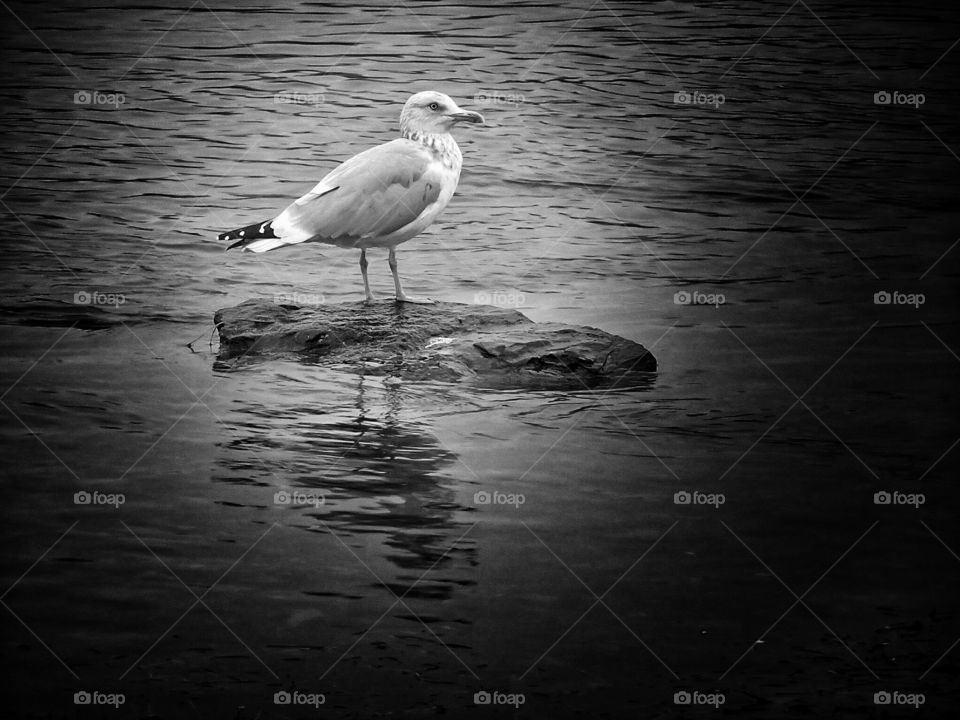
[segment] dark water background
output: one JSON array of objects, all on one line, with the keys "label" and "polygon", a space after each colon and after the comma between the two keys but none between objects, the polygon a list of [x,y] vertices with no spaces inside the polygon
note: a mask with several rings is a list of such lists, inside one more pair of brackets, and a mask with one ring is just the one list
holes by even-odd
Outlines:
[{"label": "dark water background", "polygon": [[[781,2],[496,4],[151,2],[5,4],[2,77],[2,342],[4,702],[13,717],[487,717],[673,717],[717,712],[744,717],[860,717],[907,712],[937,717],[956,709],[960,628],[956,474],[960,140],[957,124],[960,15],[951,4]],[[458,194],[436,226],[399,250],[407,291],[456,302],[507,301],[534,319],[594,325],[652,347],[661,369],[651,386],[620,392],[497,391],[368,377],[294,360],[221,368],[206,340],[215,310],[258,296],[303,303],[357,300],[362,290],[354,252],[306,246],[260,256],[224,254],[215,233],[271,216],[344,158],[395,136],[398,110],[412,91],[438,88],[488,120],[457,135],[466,160]],[[876,707],[874,692],[924,693],[922,709]],[[725,694],[721,710],[676,706],[678,691]],[[76,691],[125,694],[121,709],[75,706]],[[281,689],[325,695],[320,709],[274,705]],[[521,709],[474,705],[481,690],[524,694]],[[924,493],[922,507],[875,505],[875,492]],[[122,507],[75,505],[78,491],[124,494]],[[675,492],[723,493],[723,506],[677,505]],[[878,91],[924,94],[923,105],[875,104]],[[475,492],[523,494],[522,506],[476,504]],[[372,282],[383,295],[391,290],[385,256],[372,255]],[[321,506],[275,503],[284,488],[324,499]],[[923,305],[874,303],[880,291],[922,295]],[[677,304],[678,292],[724,296],[719,306]],[[676,92],[720,94],[713,105],[677,102]]]}]

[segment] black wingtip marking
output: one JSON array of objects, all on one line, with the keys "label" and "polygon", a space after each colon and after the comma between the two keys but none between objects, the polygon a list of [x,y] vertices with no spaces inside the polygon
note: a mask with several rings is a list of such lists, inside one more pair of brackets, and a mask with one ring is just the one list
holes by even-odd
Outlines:
[{"label": "black wingtip marking", "polygon": [[241,247],[256,240],[273,238],[277,237],[273,231],[272,221],[260,222],[223,233],[218,236],[218,240],[222,242],[226,241],[237,240],[225,249],[227,250],[237,247]]}]

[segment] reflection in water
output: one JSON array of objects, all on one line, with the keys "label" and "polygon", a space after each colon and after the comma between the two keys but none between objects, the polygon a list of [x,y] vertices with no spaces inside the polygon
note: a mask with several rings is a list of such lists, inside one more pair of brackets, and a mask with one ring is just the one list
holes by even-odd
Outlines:
[{"label": "reflection in water", "polygon": [[[417,570],[415,576],[398,576],[390,589],[402,595],[424,571],[433,568],[447,574],[470,558],[461,545],[450,550],[467,527],[457,515],[472,510],[457,503],[449,486],[457,455],[441,446],[426,422],[404,404],[418,400],[396,384],[362,376],[346,375],[338,387],[343,398],[324,397],[323,408],[305,403],[302,396],[260,398],[241,396],[235,400],[227,425],[236,429],[235,437],[222,445],[215,479],[220,482],[261,486],[270,497],[281,489],[300,490],[304,496],[322,498],[322,504],[284,508],[314,520],[302,526],[312,531],[333,533],[344,539],[361,534],[379,535],[385,548],[384,557],[402,571]],[[454,584],[473,584],[460,577],[420,582],[412,593],[436,597],[447,597]]]}]

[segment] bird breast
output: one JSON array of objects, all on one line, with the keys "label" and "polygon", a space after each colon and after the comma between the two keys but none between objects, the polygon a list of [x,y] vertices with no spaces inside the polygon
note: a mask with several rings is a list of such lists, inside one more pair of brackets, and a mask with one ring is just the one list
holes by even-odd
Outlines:
[{"label": "bird breast", "polygon": [[462,154],[452,135],[448,133],[440,134],[421,134],[413,132],[405,136],[409,139],[419,143],[429,150],[437,161],[454,174],[458,180],[462,165]]}]

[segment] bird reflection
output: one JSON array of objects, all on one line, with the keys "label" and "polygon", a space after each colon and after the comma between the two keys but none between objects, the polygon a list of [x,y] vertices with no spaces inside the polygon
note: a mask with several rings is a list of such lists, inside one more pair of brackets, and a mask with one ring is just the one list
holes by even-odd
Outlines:
[{"label": "bird reflection", "polygon": [[[416,584],[409,596],[447,597],[456,585],[472,584],[463,571],[473,564],[474,548],[469,540],[457,542],[467,527],[465,515],[473,509],[458,504],[452,488],[457,455],[441,445],[423,414],[422,388],[412,390],[384,379],[344,373],[311,392],[303,388],[309,379],[295,375],[274,385],[274,393],[263,389],[264,382],[251,382],[250,392],[237,393],[230,418],[223,418],[234,436],[222,445],[215,479],[220,482],[261,487],[271,500],[276,489],[284,488],[322,499],[322,503],[283,508],[299,514],[303,522],[290,523],[311,531],[334,533],[344,541],[362,534],[380,534],[382,557],[401,571],[384,583],[398,594],[406,593],[426,569],[434,568],[430,578]],[[426,398],[432,410],[443,406],[444,398]],[[306,375],[319,371],[317,366],[300,365]]]}]

